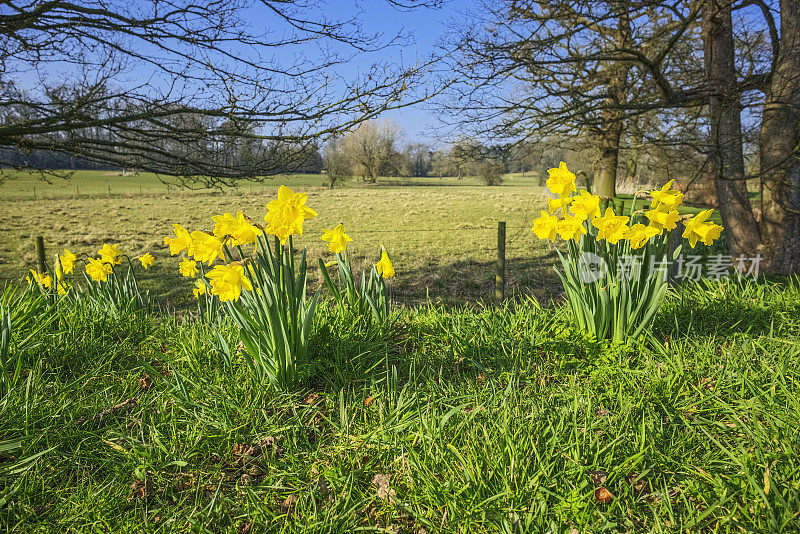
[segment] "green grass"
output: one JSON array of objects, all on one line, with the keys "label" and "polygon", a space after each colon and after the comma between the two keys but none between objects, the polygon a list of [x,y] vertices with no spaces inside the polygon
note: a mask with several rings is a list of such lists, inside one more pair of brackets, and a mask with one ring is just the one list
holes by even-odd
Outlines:
[{"label": "green grass", "polygon": [[[670,296],[648,339],[615,349],[582,337],[569,323],[563,307],[543,309],[529,300],[504,309],[431,306],[397,309],[394,327],[383,332],[348,319],[327,304],[321,308],[312,333],[308,377],[297,391],[279,395],[251,383],[241,357],[229,373],[213,350],[214,332],[190,319],[140,314],[114,318],[81,305],[38,311],[52,319],[25,353],[20,382],[0,403],[0,520],[4,530],[24,532],[239,532],[249,522],[252,532],[571,532],[792,532],[800,520],[800,282],[715,283],[682,287]],[[599,475],[613,499],[602,504],[594,497]],[[30,320],[14,332],[18,340],[40,323]],[[262,439],[263,448],[242,459],[243,448]],[[380,496],[376,484],[387,478],[392,497]],[[235,347],[236,331],[224,324],[222,334]]]}]

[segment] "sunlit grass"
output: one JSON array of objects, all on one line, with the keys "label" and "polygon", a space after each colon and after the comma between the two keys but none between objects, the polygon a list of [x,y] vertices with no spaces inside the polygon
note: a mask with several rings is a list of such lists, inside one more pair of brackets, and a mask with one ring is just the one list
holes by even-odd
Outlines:
[{"label": "sunlit grass", "polygon": [[[248,523],[252,532],[341,532],[359,529],[416,532],[586,532],[606,530],[636,532],[792,532],[800,509],[800,432],[796,423],[800,418],[800,284],[794,283],[714,284],[679,288],[659,315],[652,335],[637,344],[616,348],[582,338],[569,323],[562,307],[543,310],[530,301],[503,310],[429,306],[397,311],[393,328],[381,333],[324,305],[317,318],[311,341],[308,378],[296,392],[278,394],[254,387],[239,356],[230,374],[214,351],[215,332],[194,322],[135,315],[114,318],[82,306],[48,312],[53,318],[26,353],[18,387],[0,402],[0,524],[10,531],[241,532]],[[237,332],[223,323],[221,334],[235,348]],[[598,484],[613,496],[608,503],[597,502]],[[33,321],[16,333],[21,336],[37,325]]]}]

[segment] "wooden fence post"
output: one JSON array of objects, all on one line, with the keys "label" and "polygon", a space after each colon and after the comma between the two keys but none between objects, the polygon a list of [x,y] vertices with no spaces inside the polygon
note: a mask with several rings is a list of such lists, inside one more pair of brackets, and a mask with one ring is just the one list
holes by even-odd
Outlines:
[{"label": "wooden fence post", "polygon": [[506,222],[500,221],[498,225],[497,258],[496,272],[495,289],[495,300],[499,306],[504,300],[505,286],[505,248],[506,226]]},{"label": "wooden fence post", "polygon": [[46,272],[45,259],[45,255],[44,240],[43,236],[37,236],[35,241],[35,245],[37,256],[38,266],[38,270],[40,274],[44,274]]}]

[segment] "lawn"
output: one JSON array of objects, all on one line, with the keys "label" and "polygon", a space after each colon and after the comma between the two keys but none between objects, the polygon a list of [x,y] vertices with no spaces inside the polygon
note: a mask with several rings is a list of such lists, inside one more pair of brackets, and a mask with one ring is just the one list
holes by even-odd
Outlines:
[{"label": "lawn", "polygon": [[[800,516],[800,367],[800,283],[690,284],[672,294],[647,338],[618,348],[591,341],[575,331],[562,307],[543,309],[531,301],[503,309],[428,306],[395,310],[392,328],[378,329],[324,304],[316,317],[302,384],[286,394],[254,385],[240,355],[228,370],[214,348],[219,342],[213,329],[193,321],[140,313],[115,316],[84,306],[24,305],[33,314],[15,322],[15,340],[36,334],[23,357],[19,380],[2,399],[0,426],[0,526],[16,532],[405,532],[795,532]],[[217,326],[226,343],[235,348],[236,330],[226,321]]]}]

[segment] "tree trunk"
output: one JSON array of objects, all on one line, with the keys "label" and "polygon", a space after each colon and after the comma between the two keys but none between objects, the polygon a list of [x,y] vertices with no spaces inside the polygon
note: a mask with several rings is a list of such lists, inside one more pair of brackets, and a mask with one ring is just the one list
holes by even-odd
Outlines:
[{"label": "tree trunk", "polygon": [[[611,198],[616,195],[616,186],[619,155],[620,139],[625,126],[625,117],[622,110],[627,101],[627,77],[630,67],[627,63],[611,60],[598,75],[605,77],[604,82],[607,87],[608,95],[605,100],[605,105],[601,113],[600,127],[597,133],[599,137],[598,152],[594,164],[593,193],[602,196]],[[631,26],[627,12],[623,11],[619,16],[613,37],[617,46],[624,49],[631,37]]]},{"label": "tree trunk", "polygon": [[800,4],[795,0],[781,0],[781,37],[779,53],[766,95],[760,138],[761,204],[762,209],[761,230],[767,267],[774,272],[800,272]]},{"label": "tree trunk", "polygon": [[597,155],[594,164],[593,193],[605,197],[613,198],[616,194],[616,183],[619,154],[619,144],[622,130],[621,123],[616,123],[619,127],[611,127],[607,128],[602,131],[598,140],[598,146]]},{"label": "tree trunk", "polygon": [[736,90],[736,71],[734,65],[734,47],[731,12],[731,0],[708,0],[704,9],[703,30],[705,69],[710,94],[709,101],[710,127],[710,169],[713,174],[718,203],[731,254],[751,256],[758,250],[760,243],[759,231],[747,193],[743,155],[739,94]]}]

